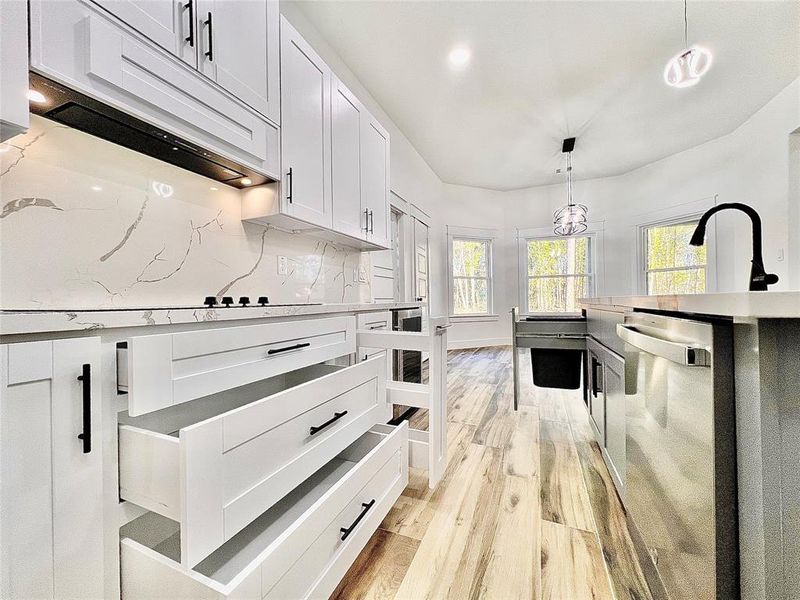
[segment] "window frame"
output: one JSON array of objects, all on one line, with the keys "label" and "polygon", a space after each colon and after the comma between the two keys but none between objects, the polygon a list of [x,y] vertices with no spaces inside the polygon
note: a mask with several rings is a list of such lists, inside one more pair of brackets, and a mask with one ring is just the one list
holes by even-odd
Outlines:
[{"label": "window frame", "polygon": [[[493,231],[467,228],[447,227],[448,248],[448,312],[451,319],[458,320],[492,320],[498,318],[494,311],[494,242],[496,237]],[[486,277],[455,276],[453,268],[453,245],[454,241],[474,241],[487,243],[487,273]],[[454,281],[456,279],[478,279],[487,281],[487,312],[463,313],[455,314],[454,309]]]},{"label": "window frame", "polygon": [[[648,292],[647,277],[649,272],[648,265],[648,247],[647,242],[648,230],[657,227],[665,227],[699,222],[704,211],[642,223],[638,225],[637,246],[637,282],[638,292],[644,296],[656,295]],[[705,293],[713,293],[717,290],[716,265],[716,222],[708,222],[706,232]],[[657,272],[688,270],[692,267],[680,267],[672,269],[658,269],[652,271]]]},{"label": "window frame", "polygon": [[[589,297],[597,296],[599,272],[598,266],[602,263],[597,259],[602,241],[602,230],[590,227],[587,231],[575,236],[558,236],[550,229],[518,230],[517,234],[518,242],[518,279],[520,315],[527,316],[576,315],[582,311],[549,312],[531,311],[528,302],[529,280],[562,277],[584,277],[588,275],[590,282]],[[538,241],[567,239],[567,237],[588,238],[589,242],[589,259],[587,263],[589,267],[589,274],[575,274],[530,276],[528,272],[528,241]]]}]

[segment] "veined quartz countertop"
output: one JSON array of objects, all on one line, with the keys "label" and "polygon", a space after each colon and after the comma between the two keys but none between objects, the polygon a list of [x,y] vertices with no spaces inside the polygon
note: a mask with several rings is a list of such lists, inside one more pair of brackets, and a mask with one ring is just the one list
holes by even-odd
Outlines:
[{"label": "veined quartz countertop", "polygon": [[419,302],[377,302],[373,303],[347,303],[275,305],[225,308],[219,307],[210,309],[193,307],[179,308],[137,308],[82,310],[0,310],[0,335],[8,335],[91,330],[156,325],[171,325],[201,322],[226,322],[230,321],[344,313],[371,312],[384,310],[413,308],[421,306]]},{"label": "veined quartz countertop", "polygon": [[579,299],[579,303],[584,308],[594,308],[621,312],[632,309],[658,310],[731,317],[744,319],[749,318],[800,318],[800,291],[788,292],[740,292],[685,295],[637,296],[611,296]]}]

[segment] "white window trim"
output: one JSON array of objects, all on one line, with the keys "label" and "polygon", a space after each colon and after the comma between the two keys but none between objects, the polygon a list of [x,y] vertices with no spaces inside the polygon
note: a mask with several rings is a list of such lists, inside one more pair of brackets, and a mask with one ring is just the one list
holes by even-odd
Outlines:
[{"label": "white window trim", "polygon": [[[647,283],[647,229],[655,227],[675,225],[699,220],[705,211],[701,211],[663,219],[641,223],[637,227],[637,284],[638,294],[648,296]],[[716,221],[707,223],[705,243],[706,247],[706,280],[705,293],[716,293],[717,287],[716,225]]]},{"label": "white window trim", "polygon": [[[447,225],[448,277],[447,281],[448,293],[448,312],[451,319],[464,322],[477,321],[491,321],[496,320],[500,317],[494,313],[494,242],[498,235],[497,230],[452,226]],[[488,242],[487,271],[487,313],[454,314],[453,283],[454,279],[453,270],[453,239],[460,240],[471,240]]]},{"label": "white window trim", "polygon": [[[524,316],[549,315],[566,315],[579,314],[579,312],[551,313],[529,312],[527,293],[527,244],[528,240],[563,239],[564,236],[557,236],[551,227],[546,228],[520,229],[516,230],[518,250],[517,256],[518,260],[518,273],[517,280],[520,314]],[[604,279],[604,261],[600,258],[603,252],[604,222],[589,222],[586,232],[580,234],[574,237],[589,237],[591,246],[591,284],[590,297],[600,296],[601,283]]]}]

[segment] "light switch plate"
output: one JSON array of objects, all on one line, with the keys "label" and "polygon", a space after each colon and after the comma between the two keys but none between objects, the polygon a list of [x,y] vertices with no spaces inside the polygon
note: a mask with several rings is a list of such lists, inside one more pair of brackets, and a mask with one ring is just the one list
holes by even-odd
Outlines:
[{"label": "light switch plate", "polygon": [[277,271],[278,275],[287,275],[288,269],[288,260],[286,256],[278,256],[278,264]]}]

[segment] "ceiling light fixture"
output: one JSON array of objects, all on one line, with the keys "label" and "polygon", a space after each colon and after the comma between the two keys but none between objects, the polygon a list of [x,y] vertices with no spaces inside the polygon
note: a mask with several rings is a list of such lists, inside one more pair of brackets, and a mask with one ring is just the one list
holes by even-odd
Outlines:
[{"label": "ceiling light fixture", "polygon": [[[587,221],[587,207],[582,204],[575,204],[573,200],[572,179],[572,163],[571,158],[575,143],[576,138],[565,138],[562,143],[562,153],[566,154],[566,165],[568,204],[555,211],[553,218],[554,228],[554,233],[559,236],[570,236],[585,232],[588,226]],[[560,168],[557,172],[561,172]]]},{"label": "ceiling light fixture", "polygon": [[42,104],[47,102],[47,98],[40,92],[33,89],[29,89],[26,95],[28,100],[32,102]]},{"label": "ceiling light fixture", "polygon": [[240,180],[241,185],[248,186],[252,184],[252,180],[250,178],[246,177],[245,177]]},{"label": "ceiling light fixture", "polygon": [[455,70],[460,70],[466,67],[469,63],[471,59],[471,53],[470,49],[464,46],[457,46],[452,48],[448,55],[448,64]]},{"label": "ceiling light fixture", "polygon": [[664,79],[667,84],[673,87],[684,88],[696,85],[700,79],[711,67],[713,60],[711,52],[703,47],[696,45],[689,47],[688,40],[688,21],[687,0],[684,0],[684,45],[686,49],[674,56],[667,64],[664,71]]}]

